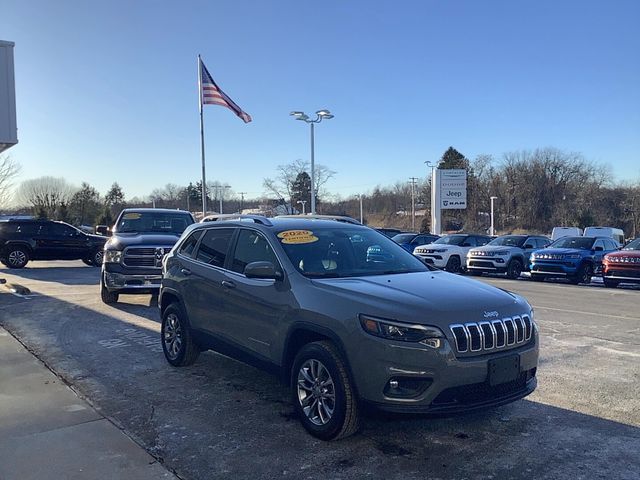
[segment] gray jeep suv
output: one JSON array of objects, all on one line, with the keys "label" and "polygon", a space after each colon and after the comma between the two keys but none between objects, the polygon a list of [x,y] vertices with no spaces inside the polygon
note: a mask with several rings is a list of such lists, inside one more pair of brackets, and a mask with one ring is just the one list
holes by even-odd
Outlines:
[{"label": "gray jeep suv", "polygon": [[360,410],[364,405],[395,412],[450,414],[504,404],[524,397],[535,389],[538,357],[538,336],[531,306],[522,297],[488,285],[441,271],[434,271],[390,239],[368,227],[326,220],[250,218],[191,225],[164,260],[159,306],[161,311],[161,341],[167,361],[176,367],[192,364],[201,350],[210,349],[277,373],[291,386],[293,403],[304,427],[315,436],[327,440],[348,436],[358,430]]}]

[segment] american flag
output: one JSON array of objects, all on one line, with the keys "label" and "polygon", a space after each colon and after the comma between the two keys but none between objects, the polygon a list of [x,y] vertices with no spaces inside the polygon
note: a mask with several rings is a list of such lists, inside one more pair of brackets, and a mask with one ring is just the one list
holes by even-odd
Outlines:
[{"label": "american flag", "polygon": [[217,105],[229,108],[231,110],[246,123],[252,122],[251,116],[245,112],[219,88],[208,71],[201,59],[200,60],[200,68],[201,76],[200,80],[201,92],[201,99],[202,105],[209,104]]}]

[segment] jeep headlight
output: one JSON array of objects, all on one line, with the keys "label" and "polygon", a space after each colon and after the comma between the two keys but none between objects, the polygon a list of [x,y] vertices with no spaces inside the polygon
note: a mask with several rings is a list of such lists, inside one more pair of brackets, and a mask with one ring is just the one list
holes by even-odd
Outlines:
[{"label": "jeep headlight", "polygon": [[106,250],[104,253],[104,263],[120,263],[122,258],[122,251],[120,250]]},{"label": "jeep headlight", "polygon": [[361,314],[359,317],[362,328],[368,333],[372,335],[391,340],[420,343],[431,348],[439,348],[442,344],[442,340],[444,336],[440,329],[435,327],[397,322],[384,319],[380,319],[366,315]]}]

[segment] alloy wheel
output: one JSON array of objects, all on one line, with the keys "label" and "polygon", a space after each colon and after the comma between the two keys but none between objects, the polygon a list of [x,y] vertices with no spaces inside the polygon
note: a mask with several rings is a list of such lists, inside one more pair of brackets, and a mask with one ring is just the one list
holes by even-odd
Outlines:
[{"label": "alloy wheel", "polygon": [[24,252],[20,250],[14,250],[9,253],[8,258],[8,263],[12,266],[20,266],[26,263],[27,259],[27,258]]},{"label": "alloy wheel", "polygon": [[165,321],[163,341],[165,345],[165,349],[169,357],[174,361],[180,353],[182,346],[182,330],[178,316],[174,312],[167,315]]},{"label": "alloy wheel", "polygon": [[302,364],[299,370],[297,382],[297,394],[300,405],[304,413],[312,423],[319,426],[326,425],[331,419],[334,413],[336,404],[335,400],[336,394],[333,380],[328,370],[319,360],[313,359],[309,359]]}]

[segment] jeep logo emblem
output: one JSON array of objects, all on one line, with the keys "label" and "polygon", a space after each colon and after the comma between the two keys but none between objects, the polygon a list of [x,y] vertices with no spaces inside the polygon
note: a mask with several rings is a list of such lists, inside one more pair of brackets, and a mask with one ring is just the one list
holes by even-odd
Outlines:
[{"label": "jeep logo emblem", "polygon": [[499,313],[496,311],[485,311],[484,314],[484,318],[494,318],[499,316]]}]

